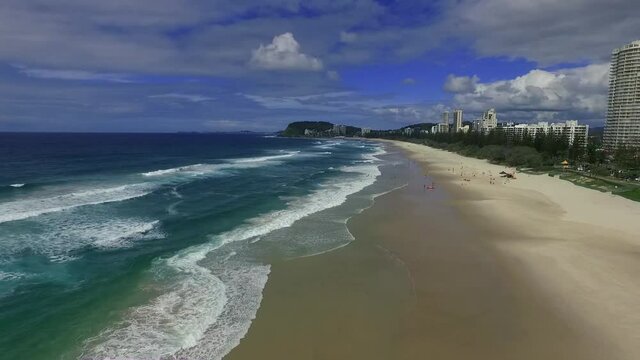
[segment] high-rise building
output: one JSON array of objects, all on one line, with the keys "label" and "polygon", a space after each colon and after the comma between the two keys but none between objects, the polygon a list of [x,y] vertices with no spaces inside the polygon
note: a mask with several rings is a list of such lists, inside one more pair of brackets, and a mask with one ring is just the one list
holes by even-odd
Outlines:
[{"label": "high-rise building", "polygon": [[483,123],[482,127],[486,129],[490,130],[496,127],[497,127],[497,113],[495,109],[492,108],[483,113],[483,118],[482,116]]},{"label": "high-rise building", "polygon": [[442,115],[442,119],[441,123],[444,124],[449,125],[449,112],[443,112]]},{"label": "high-rise building", "polygon": [[614,149],[622,145],[640,147],[640,39],[613,51],[611,59],[610,75],[607,118],[604,132],[603,143],[606,148]]},{"label": "high-rise building", "polygon": [[459,109],[457,109],[453,111],[453,118],[454,132],[460,132],[462,128],[463,118],[463,110]]},{"label": "high-rise building", "polygon": [[473,121],[473,131],[479,131],[485,133],[489,132],[497,127],[497,114],[496,109],[492,108],[483,113],[482,118]]}]

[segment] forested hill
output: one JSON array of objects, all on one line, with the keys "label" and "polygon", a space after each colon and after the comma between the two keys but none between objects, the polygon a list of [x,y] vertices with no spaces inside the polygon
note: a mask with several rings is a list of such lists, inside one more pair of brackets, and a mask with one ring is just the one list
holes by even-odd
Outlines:
[{"label": "forested hill", "polygon": [[328,122],[320,121],[315,122],[311,121],[300,121],[290,123],[287,127],[281,134],[283,136],[304,136],[306,128],[307,129],[315,131],[319,133],[327,131],[333,129],[333,124]]}]

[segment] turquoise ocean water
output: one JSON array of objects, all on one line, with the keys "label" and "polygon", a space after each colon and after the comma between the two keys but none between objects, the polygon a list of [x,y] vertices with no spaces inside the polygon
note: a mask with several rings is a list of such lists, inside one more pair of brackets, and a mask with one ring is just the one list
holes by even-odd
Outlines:
[{"label": "turquoise ocean water", "polygon": [[159,359],[164,358],[219,359],[239,343],[258,310],[271,262],[322,253],[349,243],[352,239],[345,225],[346,219],[370,205],[374,196],[395,187],[397,180],[380,177],[385,151],[378,144],[356,140],[330,140],[288,139],[261,135],[215,134],[0,134],[0,359]]}]

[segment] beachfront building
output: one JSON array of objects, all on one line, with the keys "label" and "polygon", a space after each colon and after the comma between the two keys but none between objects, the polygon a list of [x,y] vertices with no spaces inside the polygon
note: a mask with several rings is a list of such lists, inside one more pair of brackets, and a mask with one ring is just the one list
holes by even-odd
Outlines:
[{"label": "beachfront building", "polygon": [[334,135],[339,136],[346,136],[346,131],[347,127],[344,125],[333,125],[332,132]]},{"label": "beachfront building", "polygon": [[449,112],[447,111],[442,113],[442,119],[441,123],[444,124],[449,125]]},{"label": "beachfront building", "polygon": [[586,147],[588,138],[589,126],[585,124],[580,125],[577,120],[570,120],[563,123],[552,123],[550,126],[550,130],[558,137],[563,135],[567,136],[568,141],[570,146],[575,143],[580,145]]},{"label": "beachfront building", "polygon": [[403,135],[408,136],[412,136],[414,132],[414,130],[410,127],[408,127],[403,129]]},{"label": "beachfront building", "polygon": [[463,110],[461,109],[455,109],[453,112],[453,131],[456,132],[460,132],[462,131],[463,115]]},{"label": "beachfront building", "polygon": [[511,123],[505,124],[499,128],[506,133],[507,139],[522,139],[525,134],[533,139],[540,133],[548,134],[553,133],[555,137],[566,136],[570,146],[575,143],[581,146],[586,146],[588,136],[589,126],[585,124],[579,124],[577,120],[570,120],[563,123],[556,123],[540,122],[533,124],[515,124]]},{"label": "beachfront building", "polygon": [[487,132],[497,127],[497,113],[495,109],[491,108],[484,113],[482,119],[482,126],[483,132]]},{"label": "beachfront building", "polygon": [[497,126],[497,113],[495,109],[491,108],[483,113],[482,118],[474,120],[473,125],[473,130],[478,131],[483,133],[487,133],[496,128]]},{"label": "beachfront building", "polygon": [[361,131],[361,135],[364,136],[370,133],[371,131],[371,129],[369,128],[362,128]]},{"label": "beachfront building", "polygon": [[622,145],[640,147],[640,39],[620,48],[613,50],[611,58],[608,104],[608,110],[603,139],[604,146],[609,149],[614,149]]},{"label": "beachfront building", "polygon": [[431,132],[432,134],[443,133],[448,133],[449,131],[449,125],[447,124],[441,123],[433,126],[432,125]]}]

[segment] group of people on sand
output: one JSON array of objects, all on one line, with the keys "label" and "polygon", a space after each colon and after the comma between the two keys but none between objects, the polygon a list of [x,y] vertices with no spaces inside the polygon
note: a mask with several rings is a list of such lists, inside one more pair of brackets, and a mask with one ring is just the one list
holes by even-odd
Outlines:
[{"label": "group of people on sand", "polygon": [[[472,179],[479,175],[478,171],[473,169],[471,170],[465,175],[464,165],[461,165],[459,169],[460,178],[464,181],[459,186],[465,186],[465,183],[470,183]],[[507,168],[499,173],[499,176],[505,179],[505,184],[509,182],[511,178],[512,179],[516,179],[516,173],[515,169],[512,170]],[[488,172],[482,171],[481,174],[485,178],[488,174],[489,180],[489,184],[493,185],[497,184],[498,176],[494,176],[490,170]],[[423,190],[435,190],[435,183],[431,182],[430,185],[426,183],[423,186]],[[457,169],[454,167],[451,167],[446,169],[454,174],[455,174]],[[425,180],[428,179],[427,173],[425,173]]]},{"label": "group of people on sand", "polygon": [[[465,186],[465,182],[471,182],[472,178],[476,177],[479,173],[475,170],[470,170],[471,176],[465,176],[465,172],[464,165],[460,165],[459,172],[461,178],[464,182],[459,185]],[[504,178],[505,178],[505,184],[509,182],[511,178],[512,179],[516,179],[516,170],[506,169],[500,172],[499,176]],[[484,171],[480,174],[484,177],[488,175],[489,179],[489,184],[493,185],[497,183],[498,179],[497,178],[498,176],[494,176],[490,170],[487,172]],[[448,168],[447,170],[455,174],[456,172],[456,168]]]}]

